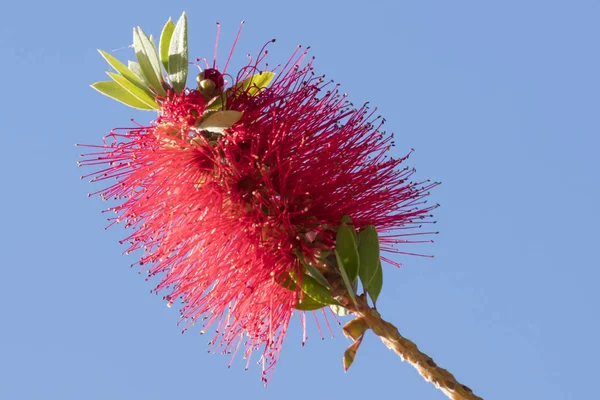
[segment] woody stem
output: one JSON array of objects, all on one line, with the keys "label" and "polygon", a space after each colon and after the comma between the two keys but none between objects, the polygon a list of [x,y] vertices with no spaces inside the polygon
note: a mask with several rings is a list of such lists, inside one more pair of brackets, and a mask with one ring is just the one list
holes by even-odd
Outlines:
[{"label": "woody stem", "polygon": [[396,327],[382,318],[378,311],[368,305],[365,296],[357,297],[356,308],[351,311],[358,317],[362,317],[370,329],[377,335],[378,335],[386,346],[400,356],[401,359],[409,362],[420,374],[426,380],[431,382],[449,398],[453,400],[483,400],[482,398],[475,395],[469,387],[458,382],[454,376],[448,371],[436,365],[432,358],[420,351],[415,343],[405,338],[401,335]]}]

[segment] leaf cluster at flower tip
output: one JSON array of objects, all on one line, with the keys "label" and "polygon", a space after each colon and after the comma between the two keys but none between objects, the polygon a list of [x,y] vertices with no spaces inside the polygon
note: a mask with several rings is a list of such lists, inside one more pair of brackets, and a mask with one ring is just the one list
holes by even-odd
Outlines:
[{"label": "leaf cluster at flower tip", "polygon": [[139,26],[133,29],[133,47],[138,61],[128,61],[127,67],[111,55],[101,50],[98,51],[116,72],[107,72],[112,81],[98,82],[90,85],[101,93],[131,107],[144,110],[157,110],[163,114],[170,111],[163,108],[164,102],[187,91],[201,94],[204,101],[203,113],[195,118],[196,125],[202,130],[221,133],[241,119],[241,112],[232,110],[226,110],[226,100],[233,94],[242,93],[248,96],[256,96],[269,85],[275,74],[269,71],[260,72],[246,78],[224,92],[224,77],[216,68],[208,68],[197,75],[197,89],[186,89],[188,73],[188,34],[187,19],[185,11],[175,25],[170,18],[163,28],[159,41],[158,51],[152,35],[148,36]]},{"label": "leaf cluster at flower tip", "polygon": [[175,26],[170,18],[165,25],[161,34],[158,51],[152,35],[148,36],[139,26],[133,29],[133,47],[138,62],[129,61],[127,66],[106,52],[99,50],[100,53],[117,73],[106,72],[114,80],[94,83],[92,87],[103,94],[134,108],[145,110],[158,110],[160,106],[160,99],[166,97],[169,91],[180,93],[185,89],[188,72],[188,51],[187,18],[184,12]]}]

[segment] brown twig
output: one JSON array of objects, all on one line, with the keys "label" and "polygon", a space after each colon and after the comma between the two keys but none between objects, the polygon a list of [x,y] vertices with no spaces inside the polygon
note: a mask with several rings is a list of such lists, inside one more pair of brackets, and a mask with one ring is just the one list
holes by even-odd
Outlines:
[{"label": "brown twig", "polygon": [[355,309],[351,307],[354,314],[358,317],[362,317],[370,329],[377,335],[378,335],[386,346],[397,354],[404,360],[408,361],[420,374],[424,379],[432,383],[452,400],[484,400],[476,395],[475,395],[469,387],[458,382],[454,376],[448,371],[440,367],[434,362],[432,358],[420,351],[415,343],[403,337],[395,326],[383,319],[377,310],[370,307],[365,299],[362,295],[357,300]]}]

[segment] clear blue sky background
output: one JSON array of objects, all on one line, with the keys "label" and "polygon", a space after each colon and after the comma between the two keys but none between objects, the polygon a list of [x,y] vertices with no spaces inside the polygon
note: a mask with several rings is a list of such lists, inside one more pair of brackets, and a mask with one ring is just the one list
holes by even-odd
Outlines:
[{"label": "clear blue sky background", "polygon": [[348,342],[336,327],[336,337],[322,340],[311,323],[308,343],[302,349],[299,322],[294,320],[273,378],[267,390],[261,385],[259,365],[246,370],[240,357],[228,371],[228,356],[207,354],[207,338],[193,330],[181,336],[177,311],[149,292],[154,285],[128,267],[133,260],[120,254],[124,249],[116,242],[126,233],[119,227],[104,232],[103,202],[85,196],[97,188],[79,180],[77,143],[97,143],[114,126],[127,125],[130,117],[146,123],[153,114],[133,111],[96,93],[87,85],[105,78],[106,65],[95,49],[106,49],[122,60],[131,59],[131,28],[137,24],[157,37],[165,20],[187,10],[190,22],[191,55],[211,58],[216,21],[222,22],[221,61],[225,58],[241,19],[247,20],[234,62],[239,67],[249,52],[255,54],[268,39],[278,38],[269,55],[272,64],[286,60],[298,43],[312,46],[318,72],[339,81],[355,103],[371,100],[388,120],[387,129],[397,133],[397,156],[416,148],[409,164],[418,168],[418,177],[444,181],[432,198],[443,205],[436,213],[440,231],[435,244],[421,246],[418,251],[435,254],[434,260],[403,256],[401,269],[388,268],[379,310],[408,337],[486,399],[593,399],[597,394],[600,328],[598,282],[599,201],[600,1],[429,1],[175,2],[134,1],[58,2],[13,1],[0,6],[3,21],[0,30],[3,154],[0,161],[2,219],[1,262],[0,399],[102,399],[233,398],[292,399],[391,398],[440,400],[445,397],[382,345],[374,335],[368,335],[350,372],[342,372],[341,355]]}]

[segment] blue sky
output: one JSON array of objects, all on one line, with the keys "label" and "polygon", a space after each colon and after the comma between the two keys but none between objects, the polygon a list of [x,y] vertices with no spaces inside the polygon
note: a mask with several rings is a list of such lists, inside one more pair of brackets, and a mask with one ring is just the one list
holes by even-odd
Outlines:
[{"label": "blue sky", "polygon": [[278,38],[269,55],[272,64],[287,60],[297,44],[311,45],[317,72],[336,80],[357,104],[370,100],[387,119],[387,129],[396,133],[396,156],[415,148],[410,160],[419,177],[443,181],[431,198],[443,206],[435,211],[440,233],[433,244],[416,248],[436,258],[401,257],[402,269],[388,268],[379,308],[382,314],[425,351],[485,399],[589,399],[594,397],[600,334],[597,255],[599,187],[600,1],[564,1],[294,2],[167,2],[111,1],[83,3],[58,0],[54,2],[11,2],[0,6],[4,20],[0,29],[4,155],[0,157],[1,203],[4,213],[1,245],[3,319],[0,334],[0,399],[254,398],[277,399],[389,397],[428,400],[446,398],[369,334],[348,374],[342,371],[341,355],[349,343],[338,329],[323,341],[311,323],[308,343],[302,348],[299,321],[294,319],[273,379],[266,390],[261,384],[259,365],[246,370],[240,358],[227,370],[228,357],[207,354],[207,339],[193,330],[181,336],[177,311],[149,292],[156,281],[147,282],[133,269],[118,242],[126,233],[119,227],[105,231],[104,203],[85,194],[98,189],[79,180],[77,143],[97,143],[113,127],[127,125],[130,118],[148,122],[153,114],[131,110],[94,92],[88,85],[103,78],[106,65],[95,49],[100,48],[123,60],[130,59],[131,28],[137,24],[156,37],[167,18],[189,12],[191,52],[195,57],[212,57],[216,20],[222,22],[221,60],[225,59],[241,19],[247,20],[233,63],[244,64],[246,52],[255,54],[270,38]]}]

